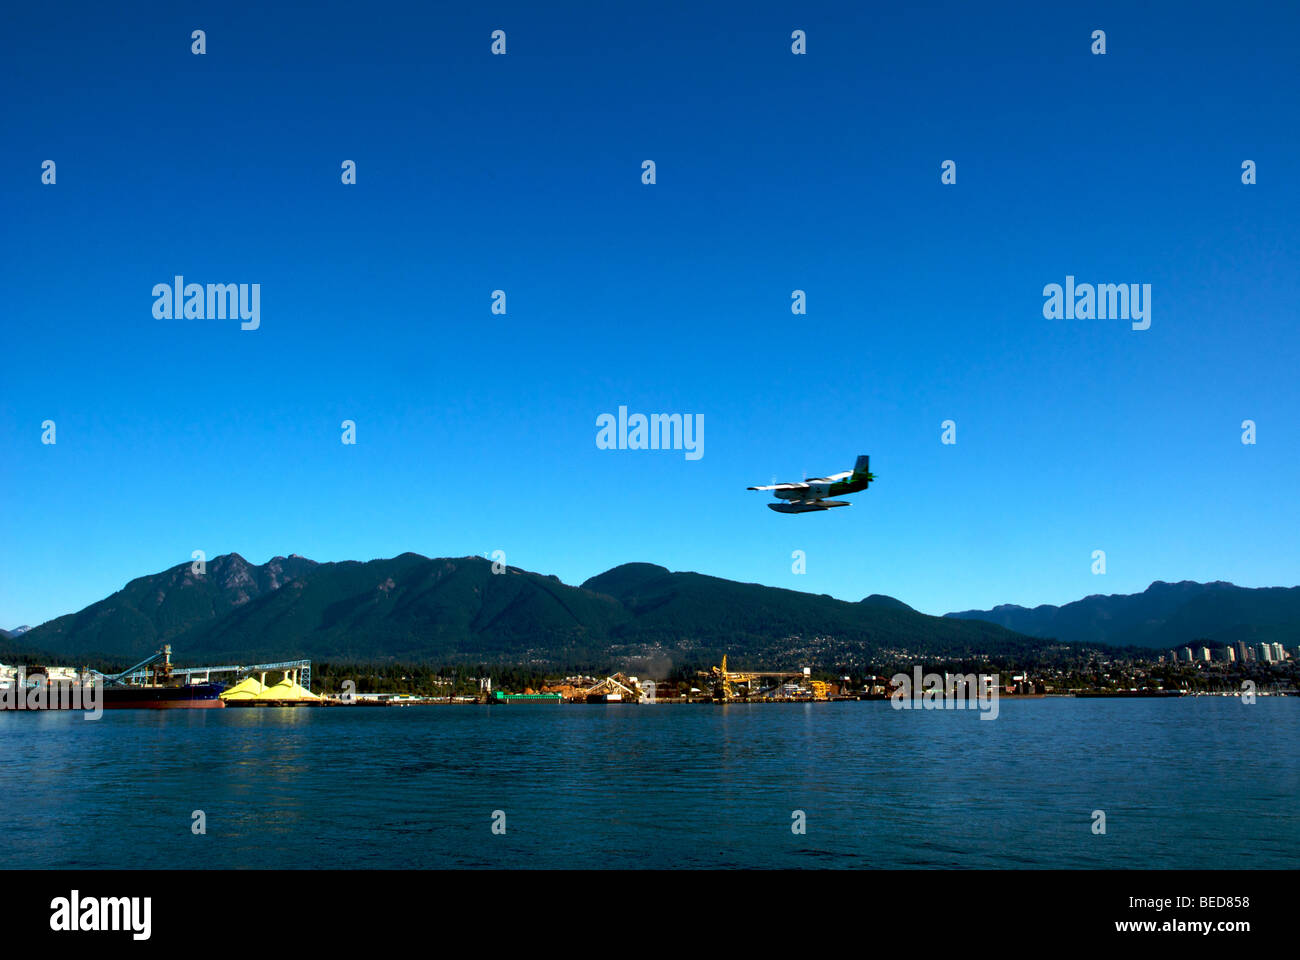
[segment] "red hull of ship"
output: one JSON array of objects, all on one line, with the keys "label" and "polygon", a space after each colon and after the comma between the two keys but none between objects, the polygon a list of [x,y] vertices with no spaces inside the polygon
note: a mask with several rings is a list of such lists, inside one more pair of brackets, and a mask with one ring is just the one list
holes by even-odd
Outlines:
[{"label": "red hull of ship", "polygon": [[178,709],[223,708],[226,704],[218,697],[225,689],[225,685],[216,682],[181,686],[109,686],[104,689],[103,709]]},{"label": "red hull of ship", "polygon": [[147,700],[130,700],[118,702],[108,702],[104,703],[104,709],[193,709],[224,708],[226,703],[219,699],[210,700],[173,700],[169,701]]}]

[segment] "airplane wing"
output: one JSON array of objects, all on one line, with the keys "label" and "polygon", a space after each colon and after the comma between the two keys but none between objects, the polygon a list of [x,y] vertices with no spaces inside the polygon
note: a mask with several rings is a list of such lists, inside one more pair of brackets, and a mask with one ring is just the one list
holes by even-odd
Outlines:
[{"label": "airplane wing", "polygon": [[747,487],[748,490],[787,490],[804,489],[808,488],[808,483],[783,483],[779,484],[756,486]]}]

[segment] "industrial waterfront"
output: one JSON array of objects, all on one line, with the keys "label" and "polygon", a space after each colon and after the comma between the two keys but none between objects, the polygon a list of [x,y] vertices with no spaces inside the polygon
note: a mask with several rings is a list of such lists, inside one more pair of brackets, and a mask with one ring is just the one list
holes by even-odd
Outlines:
[{"label": "industrial waterfront", "polygon": [[[1230,645],[1213,658],[1208,647],[1195,659],[1190,648],[1151,660],[1092,661],[1086,674],[1043,665],[1034,673],[1024,667],[995,672],[985,657],[978,672],[962,661],[941,662],[942,672],[924,672],[919,663],[906,672],[814,675],[811,666],[790,670],[735,669],[724,653],[719,665],[658,680],[617,672],[601,677],[582,674],[530,679],[539,688],[494,689],[493,668],[479,668],[483,675],[444,677],[419,666],[409,666],[381,677],[363,664],[348,670],[328,669],[320,693],[312,690],[313,667],[310,658],[266,663],[173,666],[171,644],[165,644],[144,659],[116,672],[57,665],[0,666],[0,711],[85,709],[98,717],[104,708],[156,709],[246,707],[401,706],[451,704],[581,703],[585,704],[774,703],[881,700],[926,702],[975,698],[995,717],[999,697],[1166,698],[1205,693],[1241,697],[1250,703],[1257,696],[1296,695],[1295,666],[1300,650],[1288,651],[1279,644],[1259,644],[1258,658],[1243,642],[1240,660]],[[497,667],[513,677],[519,682],[519,670]],[[391,690],[394,680],[406,689]],[[277,671],[279,682],[267,681]]]}]

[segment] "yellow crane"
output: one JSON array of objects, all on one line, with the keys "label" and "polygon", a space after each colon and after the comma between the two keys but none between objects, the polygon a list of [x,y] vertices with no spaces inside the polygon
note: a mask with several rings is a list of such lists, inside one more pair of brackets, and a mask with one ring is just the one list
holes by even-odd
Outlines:
[{"label": "yellow crane", "polygon": [[[700,676],[712,679],[714,699],[723,702],[729,701],[736,698],[735,684],[747,684],[762,678],[801,678],[808,675],[803,671],[729,671],[727,657],[724,653],[720,666],[712,667],[709,672],[700,671]],[[825,699],[829,690],[829,685],[821,681],[811,681],[815,698]]]}]

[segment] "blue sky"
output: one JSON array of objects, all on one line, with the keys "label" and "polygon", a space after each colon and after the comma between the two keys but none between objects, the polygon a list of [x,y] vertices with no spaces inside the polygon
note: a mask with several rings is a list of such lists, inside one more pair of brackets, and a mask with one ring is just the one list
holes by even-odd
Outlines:
[{"label": "blue sky", "polygon": [[[142,574],[235,550],[255,563],[288,552],[323,560],[506,552],[508,562],[575,582],[633,559],[851,599],[885,592],[929,613],[1143,590],[1154,579],[1224,579],[1250,586],[1298,584],[1300,200],[1296,7],[1278,4],[659,4],[325,5],[232,12],[225,5],[29,5],[6,10],[0,38],[2,374],[0,381],[0,627],[35,623],[82,608]],[[1072,274],[1081,282],[1152,284],[1151,329],[1116,320],[1044,320],[1042,288]],[[151,289],[179,274],[197,283],[261,283],[261,328],[226,320],[154,319]],[[704,454],[596,449],[596,419],[618,409],[704,415]],[[867,452],[879,481],[844,510],[784,517],[745,486],[845,470]],[[507,56],[489,54],[492,30],[507,31]],[[792,290],[807,291],[808,315],[791,315]],[[808,55],[791,55],[793,29],[807,31]],[[1090,54],[1092,30],[1107,31],[1107,55]],[[492,290],[507,291],[507,315],[490,314]],[[190,54],[192,29],[206,30],[207,54]],[[340,443],[342,420],[357,421],[357,445]],[[940,184],[940,163],[957,162],[957,184]],[[1257,421],[1258,444],[1240,443],[1245,418]],[[957,422],[957,444],[939,443],[944,419]],[[357,184],[340,183],[342,161],[357,162]],[[43,420],[57,422],[57,444],[41,444]],[[57,162],[57,184],[39,182],[45,159]],[[644,159],[656,161],[657,184],[641,184]],[[1106,576],[1091,573],[1095,549],[1107,551]],[[1240,182],[1245,159],[1256,161],[1258,184]],[[792,574],[792,551],[805,551],[807,574]]]}]

